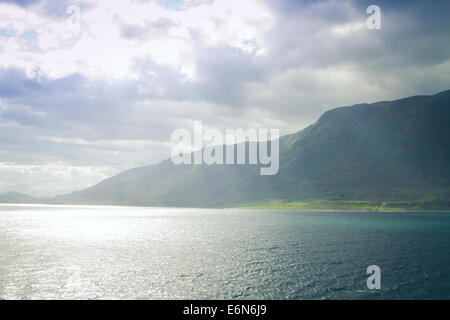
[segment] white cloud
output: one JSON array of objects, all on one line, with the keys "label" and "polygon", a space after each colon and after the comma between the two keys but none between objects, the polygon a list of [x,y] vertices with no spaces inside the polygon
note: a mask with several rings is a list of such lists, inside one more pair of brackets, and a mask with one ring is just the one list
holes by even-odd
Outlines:
[{"label": "white cloud", "polygon": [[[133,77],[131,67],[134,58],[146,56],[158,63],[193,72],[194,52],[197,45],[228,45],[246,49],[244,43],[247,39],[262,43],[264,30],[270,26],[270,13],[257,1],[217,1],[210,5],[200,5],[185,11],[168,10],[154,2],[139,2],[98,0],[93,6],[81,11],[80,31],[68,28],[67,21],[70,17],[51,17],[23,7],[0,4],[0,29],[5,28],[12,29],[17,36],[28,30],[32,30],[37,33],[36,49],[29,51],[19,36],[1,40],[7,43],[0,54],[3,67],[19,66],[29,71],[38,67],[50,77],[59,77],[78,72],[90,78],[109,78],[120,79]],[[153,32],[143,39],[126,39],[120,30],[128,25],[143,28],[152,28],[163,20],[173,21],[174,29],[168,30],[161,29],[157,32]]]}]

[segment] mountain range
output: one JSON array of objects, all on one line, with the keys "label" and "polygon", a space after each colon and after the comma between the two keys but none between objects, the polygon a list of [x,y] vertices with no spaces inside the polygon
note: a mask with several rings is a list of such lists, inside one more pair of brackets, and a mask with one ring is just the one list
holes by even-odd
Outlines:
[{"label": "mountain range", "polygon": [[450,90],[429,96],[416,96],[393,101],[387,101],[336,108],[325,112],[317,122],[298,132],[280,138],[279,173],[272,176],[260,175],[259,165],[176,165],[169,159],[154,165],[131,169],[107,179],[92,187],[72,193],[44,199],[37,199],[17,193],[0,194],[0,202],[14,202],[23,203],[40,202],[56,204],[86,204],[197,207],[231,207],[248,206],[278,201],[286,203],[317,200],[340,201],[439,203],[444,207],[450,207]]}]

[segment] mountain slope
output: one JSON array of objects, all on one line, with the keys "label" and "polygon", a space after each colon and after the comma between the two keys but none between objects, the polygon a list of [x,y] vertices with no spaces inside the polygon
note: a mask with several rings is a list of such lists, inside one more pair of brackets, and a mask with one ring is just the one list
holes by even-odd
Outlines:
[{"label": "mountain slope", "polygon": [[343,107],[325,112],[316,123],[298,133],[280,138],[280,169],[278,174],[273,176],[260,176],[258,165],[175,165],[169,160],[150,166],[132,169],[122,173],[86,190],[54,198],[53,203],[112,204],[162,206],[233,206],[277,199],[292,201],[319,199],[339,200],[404,201],[450,201],[450,90],[431,96],[417,96],[390,102],[381,102]]},{"label": "mountain slope", "polygon": [[436,199],[447,200],[450,196],[450,90],[433,96],[413,97],[392,102],[383,102],[336,109],[326,112],[315,125],[307,129],[303,139],[296,140],[287,156],[283,172],[292,174],[293,185],[291,191],[287,191],[286,198],[291,199],[319,198],[353,200],[427,200]]},{"label": "mountain slope", "polygon": [[0,203],[37,203],[37,199],[25,194],[17,192],[6,192],[8,193],[4,193],[0,194]]}]

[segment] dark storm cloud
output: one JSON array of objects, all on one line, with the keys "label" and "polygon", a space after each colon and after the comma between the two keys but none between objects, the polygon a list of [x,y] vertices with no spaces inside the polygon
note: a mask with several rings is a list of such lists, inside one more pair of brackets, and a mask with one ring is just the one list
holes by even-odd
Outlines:
[{"label": "dark storm cloud", "polygon": [[[423,1],[288,1],[266,0],[267,5],[275,12],[275,27],[267,34],[266,39],[271,53],[269,59],[275,74],[291,70],[308,71],[311,83],[316,82],[321,72],[328,70],[350,70],[359,78],[361,86],[383,93],[375,96],[366,91],[366,100],[392,98],[419,93],[432,93],[450,88],[449,78],[445,76],[448,66],[443,65],[450,60],[450,2],[446,1],[427,2]],[[382,30],[368,30],[365,26],[368,15],[365,9],[372,4],[378,4],[381,9]],[[319,107],[304,100],[294,99],[283,107],[278,106],[280,112],[287,111],[292,118],[292,110],[300,105],[304,115],[309,109],[313,114]],[[322,81],[318,81],[323,92],[323,101],[332,100],[325,91],[336,86],[332,76],[328,85]],[[338,93],[334,102],[327,108],[344,103],[356,103],[358,98],[349,94],[346,99],[338,99]],[[442,71],[437,71],[442,64]]]},{"label": "dark storm cloud", "polygon": [[[431,4],[424,1],[278,1],[267,0],[270,6],[278,9],[277,24],[269,35],[270,42],[277,55],[286,62],[287,67],[292,67],[296,65],[312,64],[319,67],[339,63],[356,63],[379,60],[377,67],[383,66],[392,67],[392,64],[403,65],[437,63],[444,61],[449,57],[450,22],[448,18],[450,10],[450,2],[446,1]],[[382,30],[373,30],[363,29],[347,37],[333,37],[327,33],[330,27],[340,24],[355,22],[365,23],[367,18],[366,9],[371,4],[379,4],[382,14]]]}]

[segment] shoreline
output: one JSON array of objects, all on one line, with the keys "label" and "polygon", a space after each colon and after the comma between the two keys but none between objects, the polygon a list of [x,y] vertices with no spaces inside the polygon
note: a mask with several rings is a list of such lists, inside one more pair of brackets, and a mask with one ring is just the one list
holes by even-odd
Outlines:
[{"label": "shoreline", "polygon": [[82,207],[86,208],[91,207],[99,207],[110,208],[115,207],[132,208],[173,209],[195,209],[206,210],[210,209],[221,210],[233,210],[278,211],[320,212],[367,212],[412,213],[416,212],[429,213],[450,213],[450,209],[434,209],[416,208],[394,207],[361,207],[348,205],[346,208],[340,207],[323,206],[313,205],[312,207],[310,202],[292,202],[278,203],[279,202],[263,204],[229,207],[219,206],[221,207],[192,207],[170,206],[157,206],[141,205],[119,204],[52,204],[38,203],[34,204],[30,203],[0,203],[0,207],[13,207],[18,209],[21,208],[46,208],[50,207],[55,209],[60,208],[64,208],[68,209],[76,207]]},{"label": "shoreline", "polygon": [[281,200],[272,200],[264,203],[254,203],[238,207],[245,209],[263,209],[286,210],[315,211],[347,211],[370,212],[450,212],[450,201],[367,201],[363,200],[359,201],[347,200],[321,200],[299,201],[289,202]]}]

